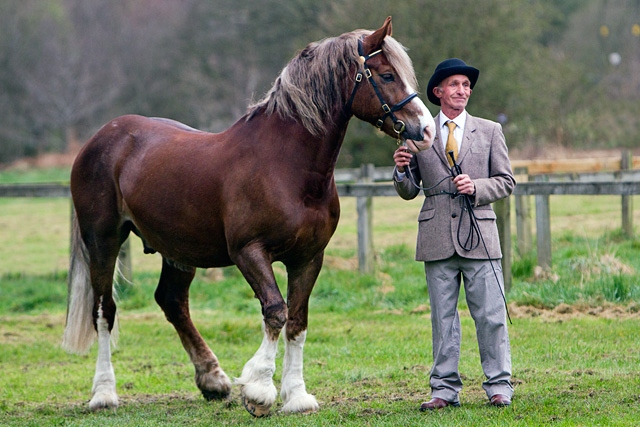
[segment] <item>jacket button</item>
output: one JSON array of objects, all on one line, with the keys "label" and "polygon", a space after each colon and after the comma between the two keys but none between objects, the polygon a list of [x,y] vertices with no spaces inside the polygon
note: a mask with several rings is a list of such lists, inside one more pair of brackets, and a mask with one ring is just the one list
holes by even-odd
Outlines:
[{"label": "jacket button", "polygon": [[456,218],[457,216],[456,212],[455,214],[454,212],[451,216],[453,217],[451,218]]}]

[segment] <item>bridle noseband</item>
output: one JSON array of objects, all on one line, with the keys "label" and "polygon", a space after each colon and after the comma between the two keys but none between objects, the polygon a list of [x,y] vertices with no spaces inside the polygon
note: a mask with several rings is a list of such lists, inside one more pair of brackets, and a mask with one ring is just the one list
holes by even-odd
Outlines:
[{"label": "bridle noseband", "polygon": [[382,52],[382,50],[378,50],[367,55],[363,54],[363,43],[362,38],[358,40],[358,48],[359,60],[362,65],[363,69],[358,71],[355,78],[356,82],[346,107],[346,111],[351,115],[351,107],[355,97],[360,82],[362,81],[363,75],[367,78],[380,102],[384,114],[377,121],[375,125],[379,130],[382,127],[387,117],[391,117],[393,124],[393,128],[399,137],[406,127],[404,122],[400,120],[395,116],[394,112],[399,111],[414,98],[419,95],[416,93],[411,94],[401,101],[391,107],[385,101],[376,82],[372,77],[372,73],[366,63],[368,59]]}]

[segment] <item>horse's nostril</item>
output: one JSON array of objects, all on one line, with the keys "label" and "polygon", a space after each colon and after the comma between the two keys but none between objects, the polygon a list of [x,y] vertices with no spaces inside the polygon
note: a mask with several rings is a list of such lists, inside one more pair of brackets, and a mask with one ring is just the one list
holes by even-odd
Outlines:
[{"label": "horse's nostril", "polygon": [[420,141],[424,140],[424,134],[422,129],[418,126],[412,126],[408,125],[405,130],[402,134],[403,139],[409,139],[415,141]]}]

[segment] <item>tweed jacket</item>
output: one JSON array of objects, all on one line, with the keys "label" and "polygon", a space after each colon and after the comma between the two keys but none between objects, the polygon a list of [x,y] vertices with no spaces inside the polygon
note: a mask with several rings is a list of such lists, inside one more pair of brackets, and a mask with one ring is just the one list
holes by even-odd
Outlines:
[{"label": "tweed jacket", "polygon": [[[473,209],[484,244],[480,241],[475,249],[465,250],[460,243],[464,243],[469,233],[470,225],[469,215],[463,212],[464,205],[462,197],[453,198],[445,192],[452,193],[456,191],[451,179],[445,179],[440,185],[438,182],[451,174],[440,134],[441,124],[439,119],[440,115],[436,117],[436,135],[432,148],[416,153],[412,158],[409,171],[416,183],[424,188],[436,187],[424,192],[426,197],[418,217],[419,224],[416,251],[416,261],[434,261],[449,258],[456,253],[462,257],[476,259],[498,259],[502,258],[495,213],[490,204],[510,195],[516,184],[512,171],[507,148],[501,125],[495,122],[475,117],[468,114],[463,135],[463,140],[457,161],[463,173],[469,175],[475,184],[476,192],[472,197]],[[394,185],[399,196],[407,200],[415,198],[421,191],[405,176],[401,182],[398,178],[397,170],[394,170]]]}]

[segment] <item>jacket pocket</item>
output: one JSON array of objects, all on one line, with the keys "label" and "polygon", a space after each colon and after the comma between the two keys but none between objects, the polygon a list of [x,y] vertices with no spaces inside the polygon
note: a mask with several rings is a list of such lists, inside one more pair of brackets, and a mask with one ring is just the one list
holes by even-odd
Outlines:
[{"label": "jacket pocket", "polygon": [[419,213],[418,220],[419,222],[426,221],[432,219],[435,215],[435,209],[436,208],[432,209],[423,210]]},{"label": "jacket pocket", "polygon": [[497,217],[495,213],[492,209],[474,209],[474,214],[477,219],[482,220],[495,220]]}]

